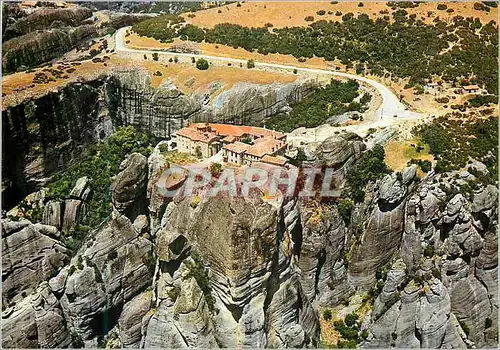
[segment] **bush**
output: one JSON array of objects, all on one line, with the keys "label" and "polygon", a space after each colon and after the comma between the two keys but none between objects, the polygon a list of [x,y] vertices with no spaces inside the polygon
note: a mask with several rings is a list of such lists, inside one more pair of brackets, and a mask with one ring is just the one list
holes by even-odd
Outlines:
[{"label": "bush", "polygon": [[444,104],[449,103],[450,99],[447,97],[439,97],[441,98],[436,98],[435,101],[439,103],[443,103]]},{"label": "bush", "polygon": [[196,67],[200,70],[207,70],[209,67],[209,62],[206,60],[202,58],[201,58],[196,61]]},{"label": "bush", "polygon": [[341,114],[352,111],[364,111],[365,105],[351,102],[359,95],[359,86],[357,82],[353,80],[342,82],[333,79],[327,86],[317,88],[310,94],[299,102],[292,105],[292,111],[286,116],[280,115],[270,118],[266,125],[277,130],[285,132],[289,132],[301,126],[309,128],[324,124],[331,115]]},{"label": "bush", "polygon": [[325,15],[326,11],[324,10],[320,10],[316,12],[317,14],[321,16]]},{"label": "bush", "polygon": [[358,2],[358,7],[363,7],[364,5],[361,1],[359,4]]},{"label": "bush", "polygon": [[345,324],[349,327],[353,327],[358,319],[358,315],[353,312],[353,313],[348,314],[345,318]]},{"label": "bush", "polygon": [[247,68],[250,69],[254,68],[255,67],[255,63],[253,59],[251,59],[247,61]]},{"label": "bush", "polygon": [[445,10],[447,9],[447,5],[445,4],[438,4],[437,7],[437,9],[443,11],[441,10]]},{"label": "bush", "polygon": [[344,199],[339,203],[338,208],[339,213],[346,225],[348,225],[350,221],[351,215],[354,205],[353,201],[352,201],[348,199]]},{"label": "bush", "polygon": [[468,337],[470,333],[470,330],[468,326],[465,322],[465,321],[459,319],[459,321],[458,319],[459,324],[466,335]]},{"label": "bush", "polygon": [[79,256],[78,257],[76,263],[76,268],[77,266],[78,270],[83,270],[84,266],[83,265],[83,260],[81,255]]},{"label": "bush", "polygon": [[150,139],[144,134],[138,132],[131,126],[119,129],[104,142],[88,147],[84,154],[62,173],[54,175],[47,185],[48,189],[47,199],[66,199],[77,180],[83,176],[88,176],[91,180],[92,193],[87,202],[88,214],[80,219],[72,235],[63,239],[73,252],[77,251],[91,227],[96,228],[111,215],[110,196],[111,178],[119,172],[121,163],[128,153],[137,152],[149,157],[151,149]]},{"label": "bush", "polygon": [[330,309],[325,309],[323,313],[323,317],[326,321],[330,321],[332,318],[332,313]]},{"label": "bush", "polygon": [[154,52],[152,55],[152,57],[154,61],[158,61],[159,60],[159,56],[158,53]]},{"label": "bush", "polygon": [[303,19],[305,19],[305,21],[310,22],[314,21],[314,17],[312,16],[307,16]]}]

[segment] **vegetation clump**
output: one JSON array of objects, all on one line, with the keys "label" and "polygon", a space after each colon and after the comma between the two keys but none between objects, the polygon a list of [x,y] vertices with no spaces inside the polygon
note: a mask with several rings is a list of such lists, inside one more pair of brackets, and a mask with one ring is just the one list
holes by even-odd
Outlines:
[{"label": "vegetation clump", "polygon": [[350,188],[350,196],[356,201],[363,201],[365,194],[364,188],[370,181],[374,181],[386,174],[390,172],[384,161],[385,155],[384,147],[377,145],[370,150],[364,153],[360,158],[356,166],[347,176],[347,182]]},{"label": "vegetation clump", "polygon": [[459,169],[465,166],[471,158],[482,162],[487,165],[489,171],[496,176],[497,172],[498,132],[498,117],[491,117],[487,119],[469,120],[458,120],[455,118],[461,114],[449,114],[438,118],[431,123],[420,126],[414,131],[420,136],[423,141],[429,145],[430,151],[437,160],[436,168],[436,172],[441,173]]},{"label": "vegetation clump", "polygon": [[209,68],[209,64],[208,61],[202,58],[201,58],[196,61],[196,67],[200,70],[207,70]]},{"label": "vegetation clump", "polygon": [[71,190],[80,177],[88,176],[91,181],[92,194],[87,203],[87,215],[82,218],[71,236],[66,238],[66,242],[75,252],[80,246],[82,241],[91,228],[96,228],[111,214],[110,195],[111,178],[119,172],[119,167],[126,155],[135,152],[141,153],[148,157],[152,149],[151,140],[145,135],[135,130],[131,125],[120,129],[108,138],[106,142],[90,146],[80,160],[76,162],[61,174],[56,174],[47,185],[49,191],[47,195],[48,199],[64,199],[68,197]]},{"label": "vegetation clump", "polygon": [[292,106],[292,111],[286,116],[280,115],[270,119],[266,124],[275,129],[285,132],[289,132],[299,126],[311,128],[325,123],[330,116],[341,114],[351,111],[356,111],[363,112],[367,106],[361,103],[365,101],[356,102],[352,101],[359,95],[359,86],[357,82],[353,80],[342,82],[337,80],[333,80],[325,87],[321,87],[317,88],[307,97]]},{"label": "vegetation clump", "polygon": [[206,301],[210,311],[213,312],[214,308],[215,300],[212,294],[212,290],[210,286],[209,279],[208,275],[205,269],[202,259],[198,253],[194,252],[191,256],[194,262],[187,261],[186,264],[189,269],[189,273],[183,278],[187,279],[193,277],[194,277],[198,285],[203,292]]}]

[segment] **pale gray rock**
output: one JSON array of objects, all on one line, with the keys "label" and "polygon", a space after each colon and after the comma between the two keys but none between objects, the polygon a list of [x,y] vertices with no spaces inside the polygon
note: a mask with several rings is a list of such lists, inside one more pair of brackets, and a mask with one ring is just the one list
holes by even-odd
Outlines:
[{"label": "pale gray rock", "polygon": [[64,210],[62,230],[67,234],[70,234],[72,229],[74,229],[76,225],[79,218],[82,201],[77,199],[68,199],[64,201]]},{"label": "pale gray rock", "polygon": [[142,321],[147,312],[151,310],[151,305],[152,291],[147,291],[138,295],[124,305],[123,309],[118,320],[119,334],[122,346],[126,348],[129,347],[139,347],[142,334]]},{"label": "pale gray rock", "polygon": [[218,346],[214,336],[214,327],[210,316],[210,312],[202,291],[193,277],[182,281],[179,295],[173,304],[170,300],[162,301],[156,311],[149,320],[145,336],[144,343],[145,347],[149,348],[154,347],[173,348],[180,347],[203,348],[212,348]]},{"label": "pale gray rock", "polygon": [[70,198],[79,199],[85,200],[87,198],[83,198],[85,194],[89,184],[89,180],[88,177],[84,176],[85,177],[82,177],[77,180],[75,185],[71,191],[69,195]]},{"label": "pale gray rock", "polygon": [[498,190],[494,185],[489,185],[480,192],[475,192],[473,196],[472,207],[472,212],[477,213],[489,210],[498,204]]},{"label": "pale gray rock", "polygon": [[42,223],[48,225],[53,226],[59,229],[63,228],[62,227],[62,219],[63,215],[62,210],[62,205],[60,201],[56,201],[50,200],[45,205],[43,214]]},{"label": "pale gray rock", "polygon": [[46,281],[42,282],[33,294],[29,295],[13,307],[2,312],[2,347],[7,348],[35,348],[39,347],[44,348],[69,347],[71,345],[72,339],[58,300],[52,293]]},{"label": "pale gray rock", "polygon": [[111,196],[113,205],[117,211],[125,215],[133,221],[137,215],[145,212],[147,179],[148,174],[147,161],[146,157],[138,153],[132,153],[124,160],[120,166],[121,172],[114,177],[111,187]]},{"label": "pale gray rock", "polygon": [[33,224],[27,220],[21,220],[17,222],[8,220],[2,220],[2,296],[4,305],[13,300],[18,300],[22,294],[27,294],[31,293],[39,282],[46,280],[54,275],[58,269],[64,266],[69,259],[70,251],[58,240],[59,232],[55,227],[39,224]]}]

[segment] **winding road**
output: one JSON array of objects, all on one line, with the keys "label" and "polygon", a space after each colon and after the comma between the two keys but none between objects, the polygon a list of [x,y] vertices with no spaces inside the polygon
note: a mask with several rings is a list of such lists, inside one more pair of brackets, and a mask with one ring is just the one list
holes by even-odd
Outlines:
[{"label": "winding road", "polygon": [[[259,62],[255,62],[255,67],[264,69],[294,71],[316,75],[322,75],[353,79],[365,84],[373,87],[380,93],[382,100],[380,107],[375,112],[374,121],[381,121],[385,119],[393,120],[396,115],[398,119],[418,119],[423,117],[423,115],[406,109],[405,105],[400,102],[398,98],[388,87],[374,80],[365,77],[352,74],[321,69],[307,68],[273,63]],[[203,58],[213,62],[232,63],[242,63],[246,65],[248,60],[225,57],[212,56],[200,54],[170,52],[163,50],[134,49],[127,47],[124,43],[125,32],[132,27],[124,27],[117,30],[115,34],[115,50],[116,54],[123,53],[148,54],[156,53],[159,55],[165,55],[171,57],[176,56],[179,58],[186,58],[191,62],[191,57],[199,58]]]}]

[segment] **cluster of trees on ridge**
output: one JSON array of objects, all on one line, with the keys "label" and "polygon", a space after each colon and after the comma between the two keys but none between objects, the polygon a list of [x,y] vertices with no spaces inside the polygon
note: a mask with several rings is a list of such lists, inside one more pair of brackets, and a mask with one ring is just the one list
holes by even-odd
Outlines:
[{"label": "cluster of trees on ridge", "polygon": [[295,129],[299,126],[308,127],[315,127],[325,123],[330,116],[339,115],[347,112],[354,111],[362,112],[367,109],[366,105],[371,99],[371,95],[365,93],[359,100],[359,102],[354,101],[359,95],[359,85],[357,81],[353,80],[342,82],[338,80],[332,79],[330,83],[324,87],[318,87],[308,96],[293,105],[292,109],[288,115],[277,115],[265,122],[266,126],[284,132],[289,132]]},{"label": "cluster of trees on ridge", "polygon": [[388,15],[373,20],[364,13],[356,17],[350,12],[341,16],[342,21],[330,21],[322,20],[312,23],[307,27],[263,28],[249,28],[227,23],[217,25],[210,29],[201,28],[190,24],[182,25],[178,20],[174,20],[176,25],[168,27],[164,25],[166,20],[170,23],[171,19],[161,17],[141,22],[133,27],[138,34],[155,38],[163,41],[170,41],[177,36],[183,40],[221,44],[258,52],[262,54],[277,53],[292,55],[300,59],[316,56],[331,61],[338,59],[350,68],[356,66],[358,73],[365,72],[380,76],[388,74],[400,78],[410,78],[408,87],[422,85],[426,79],[431,79],[437,76],[450,83],[459,84],[465,78],[471,83],[482,85],[491,93],[498,94],[497,78],[498,74],[498,44],[497,25],[494,21],[484,24],[478,18],[455,16],[449,22],[436,17],[431,26],[400,8],[392,13],[393,23]]}]

